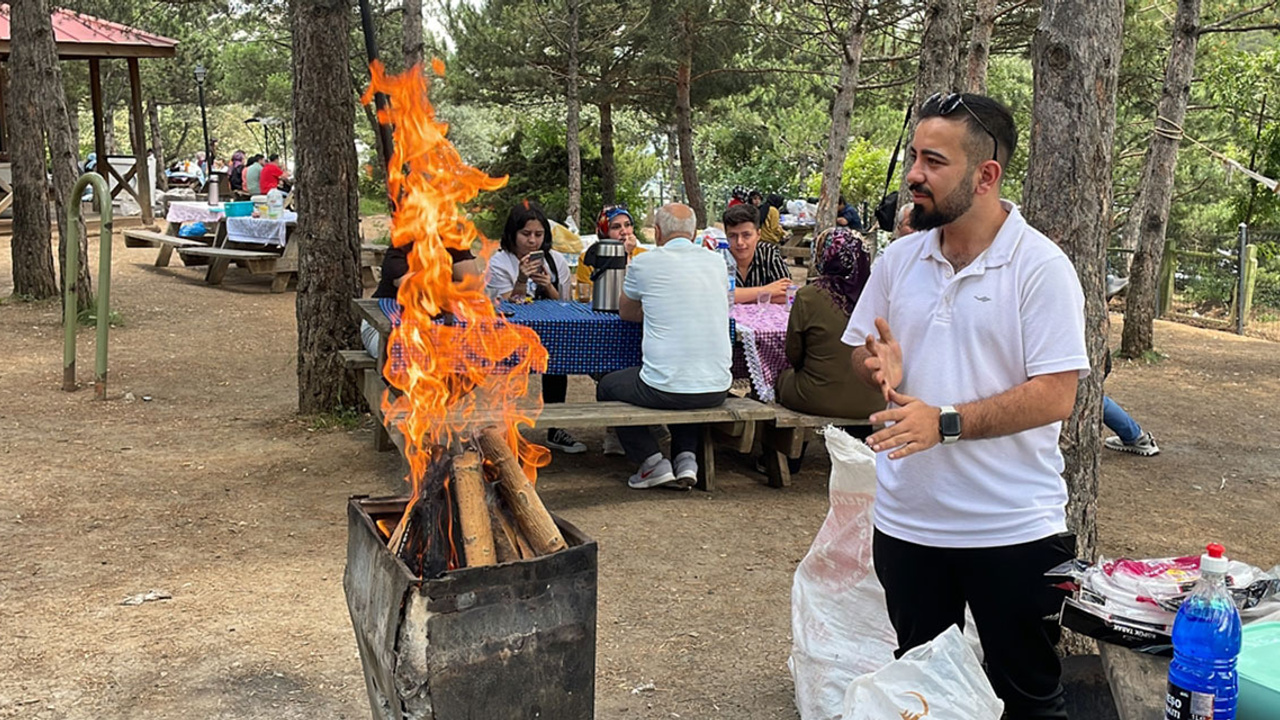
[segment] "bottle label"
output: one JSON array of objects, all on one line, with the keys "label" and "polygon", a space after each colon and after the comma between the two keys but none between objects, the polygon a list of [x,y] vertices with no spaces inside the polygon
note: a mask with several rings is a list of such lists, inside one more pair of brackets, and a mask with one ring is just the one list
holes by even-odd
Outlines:
[{"label": "bottle label", "polygon": [[1165,720],[1213,720],[1214,714],[1214,695],[1210,693],[1195,692],[1181,687],[1170,681],[1167,690],[1165,716]]}]

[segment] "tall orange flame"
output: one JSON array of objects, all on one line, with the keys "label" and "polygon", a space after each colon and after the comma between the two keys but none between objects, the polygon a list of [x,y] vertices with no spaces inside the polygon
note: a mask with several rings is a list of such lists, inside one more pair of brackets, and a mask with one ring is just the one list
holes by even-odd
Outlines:
[{"label": "tall orange flame", "polygon": [[[531,426],[541,408],[540,399],[527,399],[530,373],[546,370],[548,355],[533,330],[505,322],[485,294],[481,278],[469,277],[454,283],[449,249],[470,250],[480,240],[479,259],[486,264],[498,245],[483,236],[460,208],[484,190],[493,191],[505,185],[507,177],[495,178],[465,163],[447,137],[448,125],[438,120],[428,98],[429,80],[420,65],[398,76],[388,76],[379,62],[371,64],[371,83],[361,100],[368,105],[376,93],[385,93],[390,103],[378,112],[379,121],[393,128],[394,150],[388,167],[388,186],[395,203],[390,236],[395,247],[411,245],[408,273],[399,288],[397,298],[403,309],[401,324],[389,336],[386,378],[402,394],[383,398],[384,422],[398,427],[405,439],[412,494],[402,523],[421,494],[435,446],[451,447],[482,427],[496,425],[502,429],[531,481],[536,480],[536,469],[549,463],[549,451],[525,440],[518,431],[521,425]],[[431,64],[436,75],[443,76],[444,64],[437,58]],[[445,507],[443,522],[450,523],[451,509]],[[450,558],[450,568],[458,565],[455,551]]]}]

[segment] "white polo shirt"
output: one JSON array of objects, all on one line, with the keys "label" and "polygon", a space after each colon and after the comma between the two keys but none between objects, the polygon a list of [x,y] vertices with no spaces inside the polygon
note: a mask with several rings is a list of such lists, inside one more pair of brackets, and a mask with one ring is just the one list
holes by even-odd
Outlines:
[{"label": "white polo shirt", "polygon": [[732,353],[729,332],[726,267],[721,255],[679,237],[658,248],[633,257],[627,269],[623,289],[627,297],[642,303],[644,313],[640,380],[654,389],[677,394],[696,394],[726,391],[730,386]]},{"label": "white polo shirt", "polygon": [[[875,265],[842,339],[849,346],[863,345],[878,316],[886,319],[903,352],[903,378],[898,391],[935,406],[958,405],[995,396],[1040,375],[1072,370],[1087,376],[1089,367],[1084,335],[1084,299],[1073,264],[1056,244],[1027,224],[1014,204],[1001,201],[1009,215],[991,245],[957,274],[941,252],[939,230],[916,233],[893,242]],[[1037,540],[1066,530],[1065,507],[1068,498],[1058,444],[1060,421],[1007,436],[975,440],[965,439],[896,460],[878,457],[875,526],[889,536],[921,545],[959,548],[1005,546]]]}]

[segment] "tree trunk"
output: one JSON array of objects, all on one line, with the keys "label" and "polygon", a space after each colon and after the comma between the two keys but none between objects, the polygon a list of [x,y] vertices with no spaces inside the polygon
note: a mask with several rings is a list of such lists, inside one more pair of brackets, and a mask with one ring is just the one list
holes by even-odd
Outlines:
[{"label": "tree trunk", "polygon": [[693,145],[692,109],[691,98],[692,66],[694,51],[694,39],[686,17],[682,19],[679,31],[680,39],[680,52],[676,83],[676,132],[682,179],[688,204],[694,210],[698,228],[707,227],[708,223],[705,203],[698,177]]},{"label": "tree trunk", "polygon": [[[947,93],[959,90],[961,68],[959,52],[963,45],[963,3],[959,0],[927,0],[925,8],[919,55],[917,78],[912,101],[912,123],[904,138],[904,150],[910,148],[921,105],[927,98],[936,93]],[[909,168],[905,162],[900,185],[898,207],[910,202],[906,187],[906,176]]]},{"label": "tree trunk", "polygon": [[848,140],[852,112],[858,83],[864,38],[863,11],[861,6],[857,6],[842,45],[843,52],[840,73],[832,108],[832,119],[824,159],[815,226],[815,235],[835,225],[841,186],[843,166],[848,147]]},{"label": "tree trunk", "polygon": [[684,190],[678,147],[679,143],[676,124],[669,124],[665,126],[666,144],[666,153],[665,164],[669,179],[671,201],[688,202],[688,197]]},{"label": "tree trunk", "polygon": [[608,205],[617,203],[617,176],[614,139],[613,140],[614,128],[612,117],[612,103],[605,102],[598,105],[600,119],[599,124],[601,164],[601,191],[603,204]]},{"label": "tree trunk", "polygon": [[40,65],[45,43],[53,44],[48,3],[44,0],[28,0],[11,5],[12,51],[8,62],[9,84],[6,100],[12,180],[12,235],[11,246],[14,295],[42,299],[58,296],[52,253],[43,122],[40,111],[39,96],[43,91]]},{"label": "tree trunk", "polygon": [[402,32],[403,30],[402,49],[404,57],[405,69],[411,68],[418,64],[423,62],[423,10],[421,0],[403,0]]},{"label": "tree trunk", "polygon": [[581,212],[581,197],[582,191],[580,135],[579,62],[578,52],[579,36],[580,11],[579,0],[568,0],[568,32],[567,123],[566,133],[568,160],[568,202],[566,210],[567,219],[578,225]]},{"label": "tree trunk", "polygon": [[968,52],[967,71],[965,86],[967,92],[978,94],[986,94],[987,76],[991,40],[993,33],[996,12],[997,0],[976,0],[975,19]]},{"label": "tree trunk", "polygon": [[150,128],[151,143],[155,161],[156,184],[159,191],[166,192],[168,188],[163,138],[160,128],[159,115],[159,108],[154,98],[148,98],[148,120]]},{"label": "tree trunk", "polygon": [[1156,311],[1156,287],[1163,258],[1165,234],[1174,185],[1178,147],[1188,104],[1199,31],[1201,0],[1179,0],[1174,21],[1172,42],[1152,137],[1144,158],[1137,199],[1130,211],[1137,219],[1125,227],[1137,233],[1136,250],[1129,274],[1130,282],[1127,292],[1121,354],[1134,359],[1153,348],[1153,322]]},{"label": "tree trunk", "polygon": [[352,0],[292,0],[294,137],[307,139],[296,146],[298,226],[290,242],[300,243],[296,306],[298,334],[297,364],[299,411],[305,414],[326,412],[358,404],[359,394],[351,375],[346,372],[337,351],[359,346],[359,332],[351,313],[350,300],[360,296],[357,179],[353,121],[353,91],[347,61]]},{"label": "tree trunk", "polygon": [[[104,108],[103,123],[103,129],[106,154],[109,156],[118,154],[118,148],[115,135],[115,108],[109,105]],[[106,159],[100,158],[100,162]]]},{"label": "tree trunk", "polygon": [[1023,189],[1023,211],[1029,223],[1059,244],[1074,264],[1084,292],[1088,351],[1093,372],[1079,382],[1075,410],[1063,427],[1060,442],[1065,461],[1064,477],[1069,491],[1068,526],[1077,536],[1077,555],[1092,560],[1097,549],[1096,509],[1101,450],[1102,369],[1106,358],[1105,251],[1110,225],[1112,155],[1115,125],[1115,98],[1121,51],[1124,0],[1044,0],[1040,23],[1033,40],[1034,102],[1027,177]]},{"label": "tree trunk", "polygon": [[[59,237],[58,247],[59,267],[66,267],[67,209],[80,202],[80,198],[69,196],[80,174],[77,139],[73,139],[60,67],[56,58],[56,49],[50,32],[49,41],[42,47],[45,53],[41,68],[41,84],[45,90],[40,97],[52,164],[53,194]],[[89,267],[89,239],[82,215],[77,214],[79,246],[77,279],[75,284],[78,312],[92,308],[94,302]],[[102,199],[104,203],[110,202],[110,197]],[[63,277],[64,291],[67,278]]]}]

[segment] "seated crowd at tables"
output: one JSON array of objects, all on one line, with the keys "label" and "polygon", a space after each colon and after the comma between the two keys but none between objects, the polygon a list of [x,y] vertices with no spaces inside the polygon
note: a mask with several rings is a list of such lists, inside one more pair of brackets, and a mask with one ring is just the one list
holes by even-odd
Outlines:
[{"label": "seated crowd at tables", "polygon": [[[608,206],[599,213],[597,236],[622,242],[628,262],[618,314],[623,320],[642,323],[642,365],[594,377],[598,401],[618,400],[649,408],[678,410],[714,407],[724,403],[733,380],[725,258],[695,241],[698,226],[692,208],[675,202],[656,209],[653,220],[654,246],[648,250],[638,242],[634,220],[625,206]],[[843,224],[815,239],[817,262],[809,283],[795,291],[785,339],[789,367],[777,377],[776,394],[780,405],[808,414],[862,419],[885,406],[881,394],[863,385],[849,369],[849,349],[840,340],[870,271],[870,259],[860,234]],[[589,299],[590,291],[573,298],[573,283],[590,285],[592,248],[582,255],[575,274],[563,254],[552,249],[552,226],[538,203],[525,199],[509,211],[498,248],[483,273],[488,296],[509,301]],[[729,206],[720,217],[736,273],[735,304],[765,302],[786,304],[794,282],[776,241],[761,242],[764,226],[776,225],[781,198],[751,192]],[[670,426],[670,459],[662,454],[654,428],[644,426],[609,428],[605,436],[605,454],[624,454],[640,468],[628,479],[631,488],[692,488],[698,472],[694,451],[702,428],[693,424]],[[406,247],[392,247],[387,252],[375,298],[394,298],[408,267]],[[567,454],[585,452],[588,447],[563,428],[548,428],[545,444]],[[450,250],[454,281],[482,272],[471,252]],[[567,375],[542,376],[542,402],[565,403]],[[378,335],[366,322],[361,337],[369,354],[377,354]]]}]

